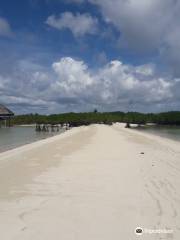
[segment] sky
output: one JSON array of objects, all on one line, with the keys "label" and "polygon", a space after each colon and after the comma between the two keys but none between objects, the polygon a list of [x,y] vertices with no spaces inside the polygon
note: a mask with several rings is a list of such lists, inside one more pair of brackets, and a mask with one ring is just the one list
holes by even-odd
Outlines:
[{"label": "sky", "polygon": [[180,109],[180,0],[60,0],[0,0],[0,103],[7,106],[17,114],[35,113],[48,114],[66,112],[77,112],[92,111],[96,108],[100,111],[129,111],[152,112],[175,111]]}]

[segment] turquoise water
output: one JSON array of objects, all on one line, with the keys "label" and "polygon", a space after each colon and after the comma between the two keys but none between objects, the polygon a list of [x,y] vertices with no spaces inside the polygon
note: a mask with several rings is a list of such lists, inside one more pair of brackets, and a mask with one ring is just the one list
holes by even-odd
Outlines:
[{"label": "turquoise water", "polygon": [[146,126],[142,127],[138,127],[138,130],[147,132],[158,135],[162,137],[168,138],[178,141],[180,141],[180,125],[179,127],[175,126]]},{"label": "turquoise water", "polygon": [[0,152],[2,152],[11,149],[30,143],[56,135],[61,133],[65,131],[63,130],[58,131],[60,132],[52,132],[54,133],[48,132],[37,132],[35,131],[35,127],[31,127],[29,126],[27,127],[20,127],[4,128],[0,128]]}]

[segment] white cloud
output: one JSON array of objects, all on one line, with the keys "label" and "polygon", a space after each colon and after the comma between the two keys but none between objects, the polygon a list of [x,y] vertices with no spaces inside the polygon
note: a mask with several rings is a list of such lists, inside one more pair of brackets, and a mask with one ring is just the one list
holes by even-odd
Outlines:
[{"label": "white cloud", "polygon": [[113,1],[105,0],[90,0],[91,2],[96,4],[100,7],[105,20],[114,24],[118,30],[122,33],[120,43],[123,47],[125,46],[138,51],[145,51],[157,49],[164,39],[163,37],[167,34],[167,26],[173,22],[174,7],[173,0],[145,0],[147,1],[139,0],[131,0],[127,1],[121,0],[111,0]]},{"label": "white cloud", "polygon": [[[166,63],[166,67],[170,69],[174,75],[174,77],[180,77],[180,70],[179,66],[180,62],[180,42],[179,40],[180,36],[179,32],[180,20],[179,16],[180,8],[180,0],[127,0],[84,0],[68,0],[68,2],[80,3],[84,3],[88,2],[98,7],[105,22],[113,24],[120,34],[120,38],[116,39],[118,43],[119,47],[147,58],[153,56],[160,57],[161,62]],[[75,18],[78,19],[77,16],[70,13],[65,13],[65,16],[56,17],[54,16],[50,16],[47,21],[52,26],[59,29],[67,28],[71,30],[75,36],[81,36],[90,31],[85,30],[81,32],[81,24],[73,24]],[[78,31],[73,25],[79,26]],[[93,29],[92,33],[97,32],[97,26],[95,32]]]},{"label": "white cloud", "polygon": [[0,18],[0,36],[8,36],[8,37],[12,36],[13,33],[12,32],[10,25],[7,20],[1,17]]},{"label": "white cloud", "polygon": [[[170,69],[175,77],[180,77],[180,67],[179,69],[180,61],[180,36],[179,32],[180,20],[179,14],[180,10],[180,0],[110,0],[69,0],[68,2],[84,3],[88,2],[98,7],[105,22],[112,24],[120,34],[120,38],[116,39],[119,47],[124,49],[132,53],[139,54],[145,58],[155,56],[163,63],[165,63],[168,70]],[[71,17],[61,16],[58,18],[52,16],[47,20],[50,21],[50,25],[58,29],[67,28],[71,30],[75,36],[81,36],[85,34],[84,31],[76,31],[76,27],[73,26],[73,20],[78,17],[68,13]],[[76,24],[80,29],[80,24]]]},{"label": "white cloud", "polygon": [[145,54],[145,56],[152,55],[160,55],[162,61],[168,63],[167,66],[170,66],[173,71],[174,75],[178,77],[180,76],[179,63],[180,65],[180,49],[179,32],[180,20],[179,16],[180,8],[180,0],[110,0],[82,0],[82,2],[89,2],[98,6],[105,21],[114,25],[121,34],[120,38],[118,43],[121,48],[125,48],[136,53],[141,54]]},{"label": "white cloud", "polygon": [[69,29],[73,34],[76,37],[80,37],[85,35],[86,34],[96,34],[98,30],[98,22],[97,18],[93,17],[89,14],[86,13],[82,14],[78,13],[74,15],[73,13],[69,12],[64,12],[58,17],[57,17],[53,15],[48,17],[47,21],[46,22],[48,25],[59,30],[65,29]]},{"label": "white cloud", "polygon": [[78,61],[73,59],[69,57],[65,58],[62,58],[59,62],[53,63],[52,67],[59,78],[57,79],[61,81],[56,81],[56,84],[61,88],[62,88],[67,91],[71,90],[77,91],[82,90],[87,87],[91,85],[93,83],[93,79],[90,75],[88,71],[88,69],[86,65],[83,61]]},{"label": "white cloud", "polygon": [[[148,65],[137,66],[127,65],[117,60],[112,61],[97,70],[89,69],[85,62],[68,57],[66,57],[54,62],[49,70],[36,67],[30,63],[28,68],[22,70],[22,61],[18,69],[16,66],[15,72],[7,77],[0,76],[0,102],[8,103],[17,107],[25,106],[26,111],[31,112],[38,111],[46,113],[49,112],[72,111],[88,111],[96,107],[100,110],[112,111],[113,110],[127,110],[150,111],[161,111],[179,107],[179,95],[180,83],[179,79],[175,79],[161,76],[156,71],[154,66],[150,64]],[[24,65],[28,65],[27,60]]]}]

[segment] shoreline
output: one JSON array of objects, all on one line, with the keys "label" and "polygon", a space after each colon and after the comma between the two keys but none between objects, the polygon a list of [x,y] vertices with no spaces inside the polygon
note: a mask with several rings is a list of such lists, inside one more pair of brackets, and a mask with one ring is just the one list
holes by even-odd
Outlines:
[{"label": "shoreline", "polygon": [[[141,131],[137,129],[139,128],[133,127],[129,129],[125,129],[128,131],[135,131],[139,134],[149,137],[154,138],[154,137],[158,139],[163,141],[163,139],[164,139],[171,142],[179,143],[179,140],[174,139],[170,137],[162,136],[162,135],[151,132]],[[67,131],[65,131],[61,133],[58,133],[52,136],[48,136],[41,139],[38,139],[32,142],[30,142],[20,145],[16,147],[9,148],[6,150],[4,150],[0,151],[0,156],[1,158],[1,154],[18,149],[24,147],[28,145],[28,146],[32,144],[34,144],[33,145],[37,143],[45,140],[50,139],[63,134],[67,132]],[[125,123],[115,123],[111,126],[120,126],[121,128],[125,128]],[[82,127],[78,127],[69,129],[68,132],[72,130],[72,129],[85,128],[87,127],[85,126],[80,126]],[[93,125],[89,125],[89,126],[98,125],[100,124],[91,124]],[[23,125],[19,127],[28,127],[25,125]],[[28,126],[32,127],[31,125]]]},{"label": "shoreline", "polygon": [[96,125],[74,128],[62,134],[15,149],[0,154],[0,159],[5,161],[0,161],[0,230],[4,240],[27,240],[31,239],[42,240],[56,239],[71,240],[77,239],[82,240],[136,239],[135,228],[140,227],[147,229],[168,229],[172,230],[170,235],[143,234],[143,239],[152,240],[160,238],[180,239],[179,223],[180,219],[180,192],[179,187],[180,161],[180,154],[178,142],[132,129],[125,129],[123,124],[115,124],[112,126]]},{"label": "shoreline", "polygon": [[[58,131],[60,132],[55,132],[54,135],[50,135],[50,134],[43,135],[43,137],[39,139],[32,139],[25,142],[24,143],[20,142],[15,146],[11,145],[12,146],[5,146],[5,147],[4,151],[3,149],[0,149],[0,154],[3,153],[19,148],[24,147],[24,146],[39,142],[40,141],[55,137],[56,136],[58,136],[66,132],[67,131]],[[24,127],[28,127],[26,126],[21,126]],[[28,126],[31,127],[33,126]]]},{"label": "shoreline", "polygon": [[[37,147],[39,147],[45,145],[49,143],[52,143],[56,141],[64,138],[65,137],[69,136],[75,132],[76,131],[72,131],[72,132],[70,131],[76,128],[73,128],[67,131],[62,132],[52,136],[49,136],[45,138],[39,139],[35,141],[24,144],[11,149],[6,150],[2,152],[0,152],[0,158],[3,157],[9,157],[9,155],[12,155],[17,153],[20,152],[28,151]],[[84,127],[79,127],[82,128]],[[71,134],[66,134],[69,133]]]},{"label": "shoreline", "polygon": [[[143,137],[143,136],[148,138],[152,140],[154,140],[154,139],[161,142],[162,143],[166,143],[167,145],[172,144],[180,146],[180,141],[174,139],[169,137],[167,137],[157,134],[151,132],[141,131],[135,128],[131,128],[129,129],[125,128],[126,131],[130,133],[134,133],[138,135]],[[119,126],[122,131],[123,127],[123,124],[119,123],[112,125],[115,126],[119,127],[117,126]]]}]

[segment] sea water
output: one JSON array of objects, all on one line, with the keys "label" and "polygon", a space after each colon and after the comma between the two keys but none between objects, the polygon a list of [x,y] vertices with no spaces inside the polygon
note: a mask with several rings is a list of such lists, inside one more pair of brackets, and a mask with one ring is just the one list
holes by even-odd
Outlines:
[{"label": "sea water", "polygon": [[147,132],[158,135],[162,137],[168,138],[178,141],[180,141],[180,126],[165,126],[155,125],[153,126],[146,126],[138,127],[138,131],[139,130]]},{"label": "sea water", "polygon": [[28,127],[22,126],[17,127],[5,128],[0,128],[0,152],[2,152],[11,149],[30,143],[43,139],[59,134],[60,134],[65,131],[62,129],[61,128],[59,132],[37,132],[35,131],[35,127],[31,126],[26,126]]}]

